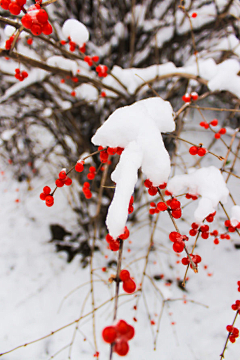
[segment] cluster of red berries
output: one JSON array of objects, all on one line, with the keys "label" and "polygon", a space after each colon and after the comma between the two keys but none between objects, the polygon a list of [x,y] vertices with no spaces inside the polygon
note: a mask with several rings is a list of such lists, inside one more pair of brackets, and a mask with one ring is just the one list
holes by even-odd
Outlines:
[{"label": "cluster of red berries", "polygon": [[230,220],[226,220],[225,223],[224,223],[227,228],[228,232],[231,232],[232,233],[236,231],[236,227],[238,229],[240,229],[240,222],[235,226],[232,225]]},{"label": "cluster of red berries", "polygon": [[100,65],[102,64],[98,65],[96,68],[96,71],[99,77],[107,77],[108,73],[107,74],[108,68],[106,65]]},{"label": "cluster of red berries", "polygon": [[[157,205],[153,202],[151,202],[150,205],[151,208],[149,210],[149,214],[154,215],[156,213],[160,213],[158,212],[163,211],[167,210],[167,207],[165,203],[161,202],[160,201]],[[164,210],[160,210],[159,207],[163,209]],[[162,208],[161,205],[161,204],[163,204]]]},{"label": "cluster of red berries", "polygon": [[99,56],[95,56],[97,55],[90,57],[91,56],[86,56],[85,55],[84,60],[90,67],[95,63],[99,61]]},{"label": "cluster of red berries", "polygon": [[196,155],[196,154],[201,157],[202,157],[207,153],[207,149],[206,149],[201,146],[191,146],[189,149],[189,153],[192,155]]},{"label": "cluster of red berries", "polygon": [[192,101],[196,101],[198,98],[198,93],[196,92],[192,92],[191,94],[187,93],[182,96],[182,100],[187,103],[191,102]]},{"label": "cluster of red berries", "polygon": [[226,328],[226,330],[230,333],[229,338],[230,342],[235,343],[237,337],[238,338],[239,336],[239,330],[235,327],[234,327],[231,325],[227,325]]},{"label": "cluster of red berries", "polygon": [[[64,40],[62,40],[60,41],[61,45],[67,45],[65,44],[69,43],[69,51],[74,52],[77,46],[77,44],[71,40],[71,37],[68,37],[68,42]],[[84,42],[83,46],[79,47],[80,52],[85,53],[86,51],[86,45]]]},{"label": "cluster of red berries", "polygon": [[5,48],[6,50],[10,50],[13,42],[14,40],[15,35],[13,35],[7,40],[6,40],[5,44]]},{"label": "cluster of red berries", "polygon": [[42,34],[49,35],[52,33],[52,27],[50,23],[48,21],[48,16],[47,12],[43,9],[41,9],[40,3],[36,3],[36,4],[31,6],[27,9],[27,13],[22,17],[21,21],[23,26],[27,29],[31,30],[32,34],[38,36]]},{"label": "cluster of red berries", "polygon": [[135,197],[131,196],[128,209],[128,214],[131,214],[134,210],[133,206],[134,200],[134,198]]},{"label": "cluster of red berries", "polygon": [[173,250],[178,253],[181,253],[184,249],[185,246],[184,241],[188,241],[188,237],[186,235],[182,235],[179,233],[175,231],[169,234],[169,238],[173,243]]},{"label": "cluster of red berries", "polygon": [[88,175],[87,173],[87,177],[89,180],[93,180],[95,178],[96,174],[96,168],[94,166],[90,166],[89,171]]},{"label": "cluster of red berries", "polygon": [[[237,301],[233,304],[232,305],[232,310],[237,311],[239,312],[240,308],[240,300],[235,300]],[[240,281],[238,282],[239,284],[240,287]],[[239,290],[240,292],[240,289]]]},{"label": "cluster of red berries", "polygon": [[[218,121],[219,120],[215,119],[213,120],[209,123],[208,123],[204,121],[200,122],[199,126],[206,128],[204,129],[208,129],[210,126],[210,125],[214,127],[218,125]],[[226,129],[225,128],[221,128],[217,133],[216,132],[214,136],[217,140],[218,139],[223,135],[226,133]]]},{"label": "cluster of red berries", "polygon": [[136,289],[136,284],[132,279],[128,270],[121,270],[120,275],[119,274],[120,279],[123,283],[123,290],[127,293],[133,293]]},{"label": "cluster of red berries", "polygon": [[28,75],[27,71],[23,71],[21,72],[19,68],[16,68],[15,71],[15,78],[19,80],[19,81],[23,81],[24,79],[28,77]]},{"label": "cluster of red berries", "polygon": [[147,189],[148,187],[148,192],[150,196],[154,196],[156,195],[158,191],[158,187],[159,187],[161,189],[165,189],[167,185],[167,183],[164,183],[160,185],[157,187],[152,185],[154,184],[148,179],[144,181],[144,185]]},{"label": "cluster of red berries", "polygon": [[166,204],[170,207],[171,211],[171,214],[173,218],[178,219],[181,217],[182,213],[181,208],[181,203],[175,198],[173,198],[168,200],[167,199]]},{"label": "cluster of red berries", "polygon": [[118,251],[120,247],[120,240],[125,240],[129,237],[130,233],[127,227],[125,225],[124,232],[124,233],[120,235],[117,239],[115,239],[109,234],[107,234],[105,238],[107,242],[109,245],[109,249],[112,251]]},{"label": "cluster of red berries", "polygon": [[198,196],[196,195],[194,195],[187,193],[185,197],[188,199],[197,200],[198,198]]},{"label": "cluster of red berries", "polygon": [[90,185],[89,182],[84,182],[82,189],[86,199],[90,199],[92,197],[92,193],[90,189]]},{"label": "cluster of red berries", "polygon": [[125,321],[123,320],[119,320],[116,325],[110,326],[105,327],[102,332],[102,336],[104,341],[110,344],[113,344],[113,351],[117,353],[117,354],[121,356],[125,356],[128,353],[129,349],[128,341],[132,339],[134,337],[135,333],[134,327],[130,325]]},{"label": "cluster of red berries", "polygon": [[[190,256],[194,264],[197,266],[197,264],[201,262],[202,259],[201,258],[199,255],[196,255],[190,254]],[[189,265],[189,263],[191,268],[192,268],[192,264],[190,263],[190,259],[188,257],[184,257],[183,259],[182,257],[182,264],[185,265]]]},{"label": "cluster of red berries", "polygon": [[100,161],[103,163],[107,163],[110,155],[114,155],[116,154],[121,155],[124,149],[124,148],[119,147],[113,148],[109,147],[106,149],[105,149],[101,146],[99,146],[98,149],[100,152]]},{"label": "cluster of red berries", "polygon": [[25,5],[26,1],[27,0],[1,0],[0,2],[0,6],[5,10],[9,10],[12,15],[19,15],[21,11],[23,6]]},{"label": "cluster of red berries", "polygon": [[44,201],[45,201],[46,205],[46,206],[51,207],[54,203],[54,199],[52,195],[50,195],[51,191],[51,188],[47,186],[46,185],[43,189],[43,191],[40,195],[40,199]]},{"label": "cluster of red berries", "polygon": [[65,169],[61,170],[58,176],[60,177],[55,181],[56,186],[59,187],[63,187],[64,185],[69,186],[72,184],[72,180],[67,176]]}]

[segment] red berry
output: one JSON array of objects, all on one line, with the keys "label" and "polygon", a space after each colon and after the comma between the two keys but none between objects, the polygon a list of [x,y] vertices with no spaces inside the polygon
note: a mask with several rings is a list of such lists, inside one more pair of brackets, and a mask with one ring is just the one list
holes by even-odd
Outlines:
[{"label": "red berry", "polygon": [[178,253],[181,253],[184,249],[185,246],[183,241],[177,241],[175,242],[174,242],[173,246],[173,250]]},{"label": "red berry", "polygon": [[165,182],[159,185],[160,190],[161,189],[165,189],[167,185],[167,183]]},{"label": "red berry", "polygon": [[43,189],[44,194],[46,194],[47,195],[51,193],[51,188],[49,186],[45,186]]},{"label": "red berry", "polygon": [[15,2],[11,2],[9,5],[8,11],[9,10],[11,14],[15,15],[19,15],[21,11],[21,6],[20,6],[16,3]]},{"label": "red berry", "polygon": [[111,251],[118,251],[120,247],[120,243],[119,240],[113,240],[113,241],[109,243],[109,247]]},{"label": "red berry", "polygon": [[182,235],[179,233],[175,231],[174,231],[170,233],[169,236],[170,241],[174,242],[178,241],[182,239]]},{"label": "red berry", "polygon": [[191,100],[196,101],[198,98],[198,93],[197,92],[193,92],[189,95],[191,96]]},{"label": "red berry", "polygon": [[126,280],[123,283],[123,290],[128,293],[133,293],[136,289],[136,285],[134,281],[130,278]]},{"label": "red berry", "polygon": [[122,281],[125,281],[130,278],[130,274],[128,270],[121,270],[120,275],[119,276]]},{"label": "red berry", "polygon": [[129,328],[127,322],[123,320],[119,320],[115,327],[116,330],[118,334],[125,335],[128,331]]},{"label": "red berry", "polygon": [[157,205],[157,207],[159,211],[163,211],[167,210],[168,207],[167,206],[164,202],[159,202]]},{"label": "red berry", "polygon": [[193,17],[191,18],[196,18],[197,17],[197,13],[195,12],[193,12],[191,16]]},{"label": "red berry", "polygon": [[63,187],[64,185],[64,181],[60,179],[57,179],[55,182],[56,186],[59,187]]},{"label": "red berry", "polygon": [[64,184],[67,186],[70,186],[72,183],[72,179],[68,177],[67,176],[64,180]]},{"label": "red berry", "polygon": [[198,148],[198,152],[197,152],[200,157],[201,155],[201,157],[205,155],[207,151],[206,149],[201,147],[202,148]]},{"label": "red berry", "polygon": [[106,92],[102,91],[100,95],[102,96],[100,97],[106,97]]},{"label": "red berry", "polygon": [[190,237],[191,236],[195,236],[197,234],[197,230],[193,229],[192,228],[189,232]]},{"label": "red berry", "polygon": [[218,124],[218,120],[216,119],[213,120],[209,123],[213,126],[217,126]]},{"label": "red berry", "polygon": [[152,187],[152,182],[148,179],[144,181],[144,186],[148,188]]},{"label": "red berry", "polygon": [[43,9],[41,9],[37,12],[36,17],[39,22],[39,23],[43,24],[47,22],[48,20],[48,16],[47,12]]},{"label": "red berry", "polygon": [[32,18],[29,14],[25,14],[22,18],[21,20],[22,24],[25,28],[30,29],[32,25]]},{"label": "red berry", "polygon": [[151,186],[148,190],[149,195],[151,196],[155,196],[157,193],[158,192],[157,187]]},{"label": "red berry", "polygon": [[169,201],[168,199],[167,203],[171,208],[172,210],[176,210],[180,208],[181,204],[176,198],[173,198],[173,199]]},{"label": "red berry", "polygon": [[196,223],[194,221],[191,225],[192,229],[198,229],[199,227],[200,226]]},{"label": "red berry", "polygon": [[59,179],[64,180],[65,179],[67,175],[66,176],[66,172],[67,171],[64,170],[60,171],[60,172],[58,176],[59,176]]},{"label": "red berry", "polygon": [[199,153],[198,152],[199,148],[197,146],[193,146],[189,148],[189,152],[191,155],[195,155]]},{"label": "red berry", "polygon": [[207,225],[202,225],[200,228],[200,229],[202,232],[206,232],[209,231],[209,226]]},{"label": "red berry", "polygon": [[231,343],[235,343],[236,339],[234,335],[230,335],[229,338],[229,339]]},{"label": "red berry", "polygon": [[107,326],[109,327],[105,327],[102,332],[102,336],[104,341],[108,343],[113,343],[115,340],[117,336],[117,334],[114,326]]},{"label": "red berry", "polygon": [[84,161],[78,161],[75,166],[75,170],[78,172],[82,172],[84,169]]},{"label": "red berry", "polygon": [[32,45],[33,41],[33,39],[32,38],[28,38],[27,40],[27,44],[30,45]]},{"label": "red berry", "polygon": [[40,199],[43,200],[45,200],[47,195],[45,193],[41,193],[40,195]]},{"label": "red berry", "polygon": [[75,97],[76,96],[76,92],[74,90],[71,92],[71,96]]},{"label": "red berry", "polygon": [[207,232],[202,232],[201,236],[203,239],[207,239],[209,237],[209,233]]},{"label": "red berry", "polygon": [[51,34],[53,30],[51,25],[48,21],[45,25],[44,23],[43,26],[42,31],[44,35],[49,35]]},{"label": "red berry", "polygon": [[130,340],[134,337],[135,333],[134,327],[128,324],[128,329],[127,333],[124,334],[125,339]]},{"label": "red berry", "polygon": [[182,96],[182,100],[187,103],[188,102],[192,101],[191,100],[191,98],[190,94],[186,93],[186,94]]},{"label": "red berry", "polygon": [[217,133],[214,135],[215,139],[219,139],[221,136],[221,134],[219,133]]},{"label": "red berry", "polygon": [[95,174],[90,172],[91,173],[87,174],[87,178],[90,180],[93,180],[95,178]]},{"label": "red berry", "polygon": [[218,245],[219,243],[219,242],[218,238],[215,238],[213,242],[214,242],[215,245]]},{"label": "red berry", "polygon": [[175,209],[177,210],[172,210],[172,214],[171,212],[173,218],[178,219],[180,218],[182,214],[181,209]]},{"label": "red berry", "polygon": [[128,352],[129,350],[129,346],[127,341],[123,339],[119,339],[121,340],[117,340],[113,348],[113,351],[117,353],[117,354],[121,356],[125,356]]},{"label": "red berry", "polygon": [[53,196],[49,195],[47,195],[45,199],[46,204],[49,208],[50,207],[54,204],[54,200]]},{"label": "red berry", "polygon": [[119,236],[119,239],[124,240],[128,238],[130,234],[130,233],[127,227],[125,225],[124,232],[124,233]]},{"label": "red berry", "polygon": [[183,257],[185,258],[182,258],[182,263],[183,265],[187,265],[191,262],[190,261],[187,257]]},{"label": "red berry", "polygon": [[96,168],[93,166],[92,165],[89,169],[89,172],[94,173],[96,172]]},{"label": "red berry", "polygon": [[222,135],[226,133],[226,129],[225,128],[221,128],[219,131],[220,134]]},{"label": "red berry", "polygon": [[0,5],[4,10],[8,10],[9,9],[9,5],[11,2],[11,0],[2,0],[0,1]]},{"label": "red berry", "polygon": [[117,147],[117,149],[116,153],[119,155],[121,155],[124,149],[125,148],[120,147]]},{"label": "red berry", "polygon": [[42,32],[41,26],[37,24],[34,23],[31,27],[31,31],[33,35],[39,36]]},{"label": "red berry", "polygon": [[96,55],[92,57],[92,61],[97,62],[99,61],[99,56],[96,56]]}]

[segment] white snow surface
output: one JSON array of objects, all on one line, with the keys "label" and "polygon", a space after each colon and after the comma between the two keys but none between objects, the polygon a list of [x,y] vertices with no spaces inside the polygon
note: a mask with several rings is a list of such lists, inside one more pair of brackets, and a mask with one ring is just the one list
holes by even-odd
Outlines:
[{"label": "white snow surface", "polygon": [[230,220],[233,227],[234,225],[234,227],[238,225],[239,222],[240,224],[240,206],[238,205],[234,205],[231,209],[231,216]]},{"label": "white snow surface", "polygon": [[66,38],[70,37],[72,39],[70,40],[74,42],[80,47],[89,40],[89,33],[87,28],[84,24],[79,21],[75,19],[69,19],[64,22],[62,29],[63,34],[65,37]]},{"label": "white snow surface", "polygon": [[193,195],[201,195],[202,198],[198,201],[198,206],[194,213],[195,221],[199,224],[211,213],[215,212],[217,206],[220,201],[224,204],[227,202],[229,191],[227,187],[223,177],[219,169],[214,166],[209,166],[198,169],[188,174],[181,175],[177,175],[170,179],[167,188],[172,194],[176,195],[182,191],[187,188],[187,192]]},{"label": "white snow surface", "polygon": [[[161,132],[171,132],[175,130],[174,115],[173,110],[169,102],[165,101],[158,97],[146,99],[136,102],[132,105],[123,107],[115,110],[98,130],[92,139],[93,144],[96,145],[115,147],[121,147],[125,149],[121,156],[121,159],[112,175],[112,180],[117,183],[114,197],[111,205],[109,209],[106,222],[110,235],[115,238],[122,234],[125,226],[128,214],[128,207],[131,195],[133,193],[135,184],[137,180],[137,170],[141,167],[143,173],[152,181],[155,187],[167,181],[170,173],[170,158],[162,139]],[[122,208],[119,203],[120,199],[123,206]],[[125,184],[128,180],[128,185]]]},{"label": "white snow surface", "polygon": [[78,66],[77,62],[73,60],[67,59],[61,56],[53,56],[49,58],[48,58],[46,62],[48,65],[69,71],[71,71],[73,75],[75,75],[77,74]]}]

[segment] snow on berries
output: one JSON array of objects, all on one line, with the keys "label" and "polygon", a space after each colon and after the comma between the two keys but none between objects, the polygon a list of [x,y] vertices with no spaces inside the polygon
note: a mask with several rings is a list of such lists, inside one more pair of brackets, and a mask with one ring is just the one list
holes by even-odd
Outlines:
[{"label": "snow on berries", "polygon": [[198,98],[198,94],[199,93],[195,92],[190,93],[192,94],[186,93],[182,96],[182,100],[186,103],[188,103],[192,101],[196,101]]},{"label": "snow on berries", "polygon": [[33,35],[38,36],[42,34],[46,35],[50,35],[52,32],[52,27],[48,20],[48,16],[47,12],[43,9],[42,9],[40,4],[36,3],[28,8],[25,15],[23,16],[21,20],[22,24],[25,28],[30,30]]},{"label": "snow on berries", "polygon": [[197,201],[197,207],[194,213],[194,218],[197,224],[201,224],[204,219],[215,212],[215,209],[220,201],[224,204],[227,202],[229,191],[220,170],[213,166],[209,167],[204,167],[200,169],[194,170],[188,174],[181,175],[177,175],[170,179],[168,183],[168,189],[171,193],[175,195],[182,192],[186,187],[188,192],[189,193],[198,196],[199,194],[203,197]]},{"label": "snow on berries", "polygon": [[105,342],[111,344],[113,344],[113,351],[117,353],[117,354],[121,356],[125,356],[129,352],[129,348],[128,341],[132,339],[134,337],[135,333],[134,327],[130,325],[125,321],[124,320],[120,320],[114,325],[105,327],[102,332],[102,337]]},{"label": "snow on berries", "polygon": [[230,218],[231,226],[235,227],[240,228],[240,206],[238,205],[234,205],[231,209],[231,216]]},{"label": "snow on berries", "polygon": [[115,193],[111,204],[109,208],[106,222],[110,235],[116,238],[121,234],[127,221],[129,202],[133,192],[137,179],[138,170],[141,166],[142,171],[151,182],[153,187],[159,186],[159,184],[167,183],[170,172],[170,158],[162,139],[161,132],[169,132],[174,131],[175,127],[174,116],[173,110],[169,102],[165,101],[157,97],[141,100],[131,105],[115,110],[98,130],[92,139],[93,144],[101,146],[104,148],[109,146],[113,148],[120,147],[125,149],[120,156],[120,160],[111,176],[112,180],[116,183]]},{"label": "snow on berries", "polygon": [[84,24],[79,21],[75,19],[69,19],[64,22],[62,29],[63,34],[66,39],[68,38],[73,43],[72,46],[74,47],[74,43],[78,45],[79,47],[83,47],[89,39],[89,34],[88,30]]}]

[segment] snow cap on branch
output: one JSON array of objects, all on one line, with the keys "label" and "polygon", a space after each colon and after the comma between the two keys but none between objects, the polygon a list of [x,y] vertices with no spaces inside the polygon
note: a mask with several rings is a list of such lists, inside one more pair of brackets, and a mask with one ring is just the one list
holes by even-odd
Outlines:
[{"label": "snow cap on branch", "polygon": [[89,39],[89,34],[88,30],[84,24],[75,19],[69,19],[64,22],[62,29],[63,34],[66,38],[70,37],[72,39],[70,40],[74,42],[80,47],[82,47]]},{"label": "snow cap on branch", "polygon": [[236,205],[231,208],[231,219],[230,217],[231,224],[233,227],[237,226],[240,222],[240,206],[238,205]]},{"label": "snow cap on branch", "polygon": [[116,238],[123,233],[128,215],[128,208],[130,199],[137,181],[137,171],[141,167],[143,172],[150,181],[152,181],[155,187],[167,181],[170,173],[170,158],[162,139],[161,132],[171,132],[175,130],[174,113],[170,103],[158,97],[138,101],[131,105],[120,108],[114,111],[105,122],[97,131],[92,140],[93,144],[96,145],[125,148],[119,162],[111,176],[116,185],[115,193],[109,209],[106,222],[110,235]]},{"label": "snow cap on branch", "polygon": [[209,167],[204,167],[200,169],[196,170],[188,174],[182,175],[177,175],[170,179],[168,185],[168,190],[174,195],[178,194],[178,193],[183,191],[184,188],[187,188],[187,192],[192,195],[201,195],[202,197],[199,202],[197,208],[194,213],[195,221],[199,224],[210,214],[214,212],[220,200],[224,205],[227,201],[229,191],[227,187],[223,177],[220,171],[214,165]]}]

